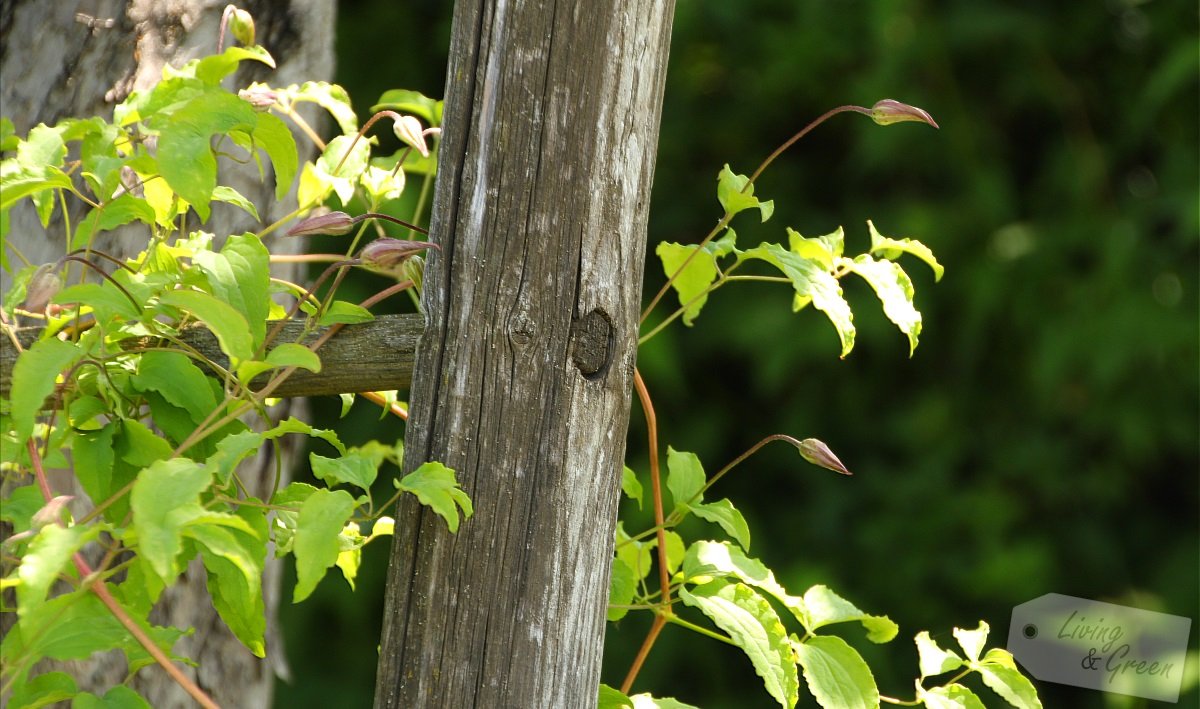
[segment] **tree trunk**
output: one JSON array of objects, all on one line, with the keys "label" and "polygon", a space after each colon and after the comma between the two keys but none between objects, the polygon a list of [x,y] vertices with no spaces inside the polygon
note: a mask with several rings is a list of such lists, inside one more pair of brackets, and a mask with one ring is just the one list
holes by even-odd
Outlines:
[{"label": "tree trunk", "polygon": [[[51,124],[67,116],[111,115],[113,104],[161,79],[163,64],[177,65],[215,51],[220,17],[227,0],[95,0],[83,1],[3,0],[0,4],[0,110],[13,121],[20,136],[40,122]],[[152,617],[153,622],[196,630],[177,644],[176,651],[197,661],[199,667],[181,667],[220,704],[230,707],[270,707],[275,672],[267,661],[258,660],[236,640],[220,620],[208,599],[203,568],[193,563],[180,583],[165,592]],[[258,39],[279,63],[275,72],[249,61],[234,79],[241,85],[256,79],[279,85],[332,78],[334,0],[254,1],[237,3],[254,14]],[[43,230],[27,201],[12,208],[9,242],[35,263],[50,262],[62,255],[61,224]],[[114,651],[85,662],[59,664],[76,677],[81,689],[101,693],[124,679],[128,670],[120,653]],[[294,208],[274,201],[271,179],[261,183],[253,164],[236,176],[223,165],[223,177],[255,204],[268,224]],[[194,702],[154,665],[139,672],[130,684],[157,709],[194,706]],[[269,559],[263,578],[268,618],[268,654],[279,672],[286,667],[273,618],[278,599],[280,565]],[[96,246],[115,255],[132,255],[146,246],[146,233],[129,229],[103,234]],[[202,228],[221,236],[261,227],[237,210],[216,206],[212,220]],[[271,488],[276,466],[266,455],[240,471],[243,478],[260,497]],[[70,476],[58,476],[56,489],[86,501],[81,490],[69,490]],[[281,416],[296,414],[303,401],[291,399],[277,407]],[[277,254],[297,245],[278,241],[267,245]],[[296,140],[302,151],[312,145],[299,134]],[[3,273],[0,284],[6,291],[10,279]],[[295,279],[297,271],[275,274]]]},{"label": "tree trunk", "polygon": [[407,500],[398,512],[387,594],[376,695],[376,707],[584,707],[596,704],[615,522],[635,356],[648,200],[652,180],[673,1],[578,0],[569,2],[461,0],[455,5],[445,122],[431,234],[443,250],[429,253],[424,292],[428,328],[417,350],[404,469],[437,460],[453,468],[475,504],[475,515],[453,535],[437,516]]}]

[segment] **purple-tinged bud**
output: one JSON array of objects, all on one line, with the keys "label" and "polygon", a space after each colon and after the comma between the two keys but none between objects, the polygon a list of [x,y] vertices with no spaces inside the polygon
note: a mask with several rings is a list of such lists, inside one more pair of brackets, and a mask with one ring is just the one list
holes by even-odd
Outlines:
[{"label": "purple-tinged bud", "polygon": [[[252,16],[245,10],[229,5],[226,11],[230,13],[229,27],[231,33],[236,40],[244,46],[251,46],[255,44],[255,25]],[[232,7],[232,11],[228,10]]]},{"label": "purple-tinged bud", "polygon": [[405,275],[402,269],[404,262],[411,257],[428,248],[441,248],[434,244],[424,241],[403,240],[387,237],[381,237],[364,246],[358,256],[363,266],[371,270],[401,277]]},{"label": "purple-tinged bud", "polygon": [[814,438],[808,438],[801,441],[799,447],[800,454],[806,461],[823,468],[846,475],[853,475],[824,442]]},{"label": "purple-tinged bud", "polygon": [[394,120],[393,127],[394,132],[398,139],[417,150],[424,157],[429,157],[429,150],[426,143],[422,126],[418,119],[410,115],[402,115]]},{"label": "purple-tinged bud", "polygon": [[56,264],[43,264],[37,268],[28,281],[26,287],[26,296],[22,306],[25,311],[33,313],[44,311],[52,298],[62,289],[64,283],[56,271]]},{"label": "purple-tinged bud", "polygon": [[275,104],[278,98],[278,93],[269,89],[265,86],[256,84],[247,89],[239,90],[238,96],[249,103],[253,107],[255,111],[262,112],[266,111]]},{"label": "purple-tinged bud", "polygon": [[894,123],[911,121],[922,122],[935,128],[939,127],[930,114],[919,108],[891,99],[885,99],[876,103],[870,110],[869,116],[879,125],[889,125]]},{"label": "purple-tinged bud", "polygon": [[299,222],[286,233],[287,236],[340,235],[348,233],[358,221],[342,211],[332,211],[327,213],[307,218]]}]

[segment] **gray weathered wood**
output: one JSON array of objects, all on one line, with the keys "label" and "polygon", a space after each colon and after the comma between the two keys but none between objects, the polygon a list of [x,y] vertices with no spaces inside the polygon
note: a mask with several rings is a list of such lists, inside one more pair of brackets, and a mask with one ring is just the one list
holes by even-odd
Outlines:
[{"label": "gray weathered wood", "polygon": [[581,0],[570,1],[458,0],[452,31],[446,112],[431,236],[443,249],[428,256],[424,296],[430,326],[418,348],[406,445],[405,470],[436,460],[453,468],[474,502],[476,515],[451,535],[440,517],[405,500],[397,515],[377,679],[376,707],[589,707],[596,703],[614,529],[635,355],[647,216],[673,7],[671,1]]},{"label": "gray weathered wood", "polygon": [[[319,374],[298,369],[273,392],[273,396],[282,397],[312,396],[399,389],[407,389],[411,381],[415,347],[423,327],[422,317],[416,315],[381,315],[371,322],[355,325],[346,325],[318,350],[323,365]],[[180,339],[222,368],[228,366],[228,360],[220,350],[215,336],[205,328],[198,326],[185,330]],[[8,396],[11,385],[11,370],[17,356],[16,349],[7,337],[0,337],[0,395]],[[303,321],[285,323],[275,343],[297,342],[303,334]],[[40,330],[35,328],[22,328],[15,333],[22,347],[28,347],[35,341]],[[327,328],[319,328],[302,340],[306,344],[314,342]],[[261,387],[266,381],[265,375],[253,381],[252,387]],[[137,346],[136,342],[125,341],[127,346]]]}]

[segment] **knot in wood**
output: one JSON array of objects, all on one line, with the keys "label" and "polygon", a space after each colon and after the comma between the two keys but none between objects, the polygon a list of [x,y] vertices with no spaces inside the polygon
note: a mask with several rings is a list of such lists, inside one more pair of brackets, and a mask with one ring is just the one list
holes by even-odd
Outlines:
[{"label": "knot in wood", "polygon": [[613,328],[609,316],[602,309],[594,309],[573,321],[571,332],[571,357],[574,364],[584,377],[591,380],[598,379],[604,375],[611,361],[613,345]]}]

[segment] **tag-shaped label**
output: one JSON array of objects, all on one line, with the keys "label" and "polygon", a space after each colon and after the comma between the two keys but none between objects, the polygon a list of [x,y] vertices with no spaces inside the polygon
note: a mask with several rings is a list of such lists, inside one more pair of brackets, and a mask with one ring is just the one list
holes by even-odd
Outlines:
[{"label": "tag-shaped label", "polygon": [[1182,617],[1064,595],[1051,593],[1015,607],[1012,614],[1007,649],[1036,679],[1173,703],[1177,702],[1184,670],[1191,619]]}]

